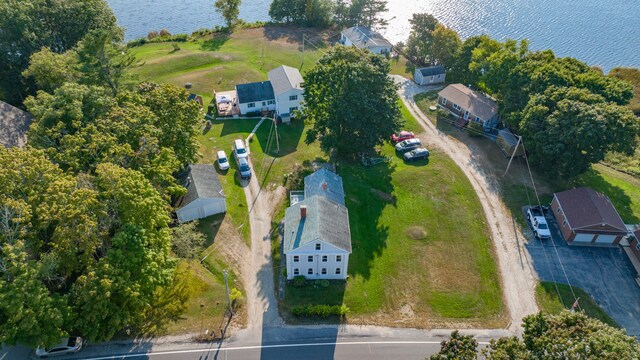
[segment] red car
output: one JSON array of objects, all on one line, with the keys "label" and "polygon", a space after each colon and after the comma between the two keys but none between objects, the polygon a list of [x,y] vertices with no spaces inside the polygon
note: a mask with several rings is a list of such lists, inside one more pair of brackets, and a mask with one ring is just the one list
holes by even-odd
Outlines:
[{"label": "red car", "polygon": [[415,138],[415,136],[413,132],[405,131],[401,131],[397,134],[393,134],[391,137],[391,141],[394,143],[397,143],[405,140]]}]

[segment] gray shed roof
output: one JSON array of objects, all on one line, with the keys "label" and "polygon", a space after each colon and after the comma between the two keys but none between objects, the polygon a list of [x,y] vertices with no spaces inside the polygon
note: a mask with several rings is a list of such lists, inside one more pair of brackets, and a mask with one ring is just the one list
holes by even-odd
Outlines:
[{"label": "gray shed roof", "polygon": [[349,28],[342,31],[343,35],[350,39],[350,40],[356,47],[361,48],[368,48],[380,46],[385,46],[392,47],[392,44],[381,35],[377,32],[367,27],[361,26],[356,26]]},{"label": "gray shed roof", "polygon": [[345,206],[345,195],[343,187],[343,183],[341,177],[326,168],[321,168],[312,174],[305,177],[304,180],[304,185],[305,197],[311,197],[317,195],[322,196],[332,201]]},{"label": "gray shed roof", "polygon": [[417,69],[422,75],[423,76],[430,76],[434,75],[445,74],[446,72],[444,66],[432,66],[428,67],[425,67]]},{"label": "gray shed roof", "polygon": [[484,120],[490,119],[497,115],[498,109],[497,103],[488,97],[461,84],[453,84],[448,86],[439,92],[438,95],[445,98],[461,107],[462,109],[467,110],[472,114],[479,116]]},{"label": "gray shed roof", "polygon": [[225,198],[222,187],[215,169],[214,165],[210,164],[191,164],[188,169],[187,176],[184,183],[187,189],[187,193],[176,203],[176,208],[182,208],[195,200],[201,198]]},{"label": "gray shed roof", "polygon": [[279,95],[284,93],[293,89],[302,90],[303,77],[301,75],[298,69],[291,67],[283,65],[272,70],[268,73],[269,82],[270,81],[274,91],[275,95]]},{"label": "gray shed roof", "polygon": [[275,99],[274,93],[272,85],[270,81],[265,81],[261,82],[258,82],[243,84],[236,85],[236,89],[238,101],[238,103],[247,103],[254,102],[271,100]]},{"label": "gray shed roof", "polygon": [[32,115],[13,106],[2,101],[0,101],[0,144],[6,147],[22,147],[27,143],[26,133],[33,119]]},{"label": "gray shed roof", "polygon": [[[286,209],[285,213],[284,236],[284,252],[286,253],[309,243],[320,240],[335,246],[348,252],[351,252],[351,244],[348,211],[344,205],[338,204],[321,196],[312,196]],[[305,219],[301,219],[300,208],[303,204],[307,207]]]}]

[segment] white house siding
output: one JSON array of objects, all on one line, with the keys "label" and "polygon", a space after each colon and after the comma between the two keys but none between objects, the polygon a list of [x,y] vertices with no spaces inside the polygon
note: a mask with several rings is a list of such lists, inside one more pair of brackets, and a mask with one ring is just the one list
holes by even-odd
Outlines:
[{"label": "white house siding", "polygon": [[[290,113],[290,108],[297,107],[300,111],[302,108],[303,90],[296,89],[292,89],[276,97],[276,110],[278,114],[285,114]],[[290,96],[295,96],[293,95],[297,95],[297,100],[289,100]]]},{"label": "white house siding", "polygon": [[[295,269],[299,270],[299,275],[305,276],[308,279],[331,279],[344,280],[347,276],[349,252],[343,250],[321,241],[317,241],[319,242],[307,244],[286,254],[286,259],[287,279],[290,280],[296,276]],[[321,243],[322,250],[315,250],[315,243]],[[336,256],[341,256],[341,262],[336,262]],[[327,274],[322,274],[322,268],[327,269]],[[295,256],[300,257],[298,262],[293,261]],[[327,262],[322,262],[323,256],[327,256]],[[308,274],[308,269],[312,269],[313,274]],[[340,274],[335,273],[338,267],[340,270]],[[307,260],[310,255],[313,261]]]},{"label": "white house siding", "polygon": [[373,47],[369,47],[369,50],[375,54],[379,54],[390,53],[391,49],[390,47],[386,46],[371,46]]},{"label": "white house siding", "polygon": [[213,215],[226,212],[226,202],[224,198],[200,198],[177,210],[176,212],[179,222],[186,222],[207,217]]},{"label": "white house siding", "polygon": [[353,45],[353,44],[349,38],[343,35],[341,35],[342,43],[347,46],[349,46]]},{"label": "white house siding", "polygon": [[443,83],[445,80],[446,75],[445,74],[441,74],[430,76],[423,76],[419,69],[416,69],[415,73],[414,74],[414,81],[419,85],[427,85],[432,84]]},{"label": "white house siding", "polygon": [[239,103],[238,105],[240,110],[240,114],[244,115],[245,114],[249,112],[261,111],[265,108],[269,110],[269,111],[273,111],[276,110],[276,105],[275,103],[271,104],[268,104],[268,101],[257,101],[259,102],[255,102],[255,107],[251,108],[248,107],[249,103]]}]

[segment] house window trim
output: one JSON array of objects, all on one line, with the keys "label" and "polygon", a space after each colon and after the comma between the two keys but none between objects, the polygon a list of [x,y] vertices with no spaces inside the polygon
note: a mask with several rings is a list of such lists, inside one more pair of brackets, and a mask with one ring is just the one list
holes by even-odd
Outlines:
[{"label": "house window trim", "polygon": [[477,123],[483,122],[482,118],[478,116],[475,117],[475,122],[479,122]]},{"label": "house window trim", "polygon": [[308,268],[307,275],[311,275],[315,274],[313,272],[313,268]]},{"label": "house window trim", "polygon": [[268,100],[267,103],[267,105],[273,105],[275,104],[275,100]]},{"label": "house window trim", "polygon": [[298,106],[293,106],[295,107],[290,107],[289,110],[290,115],[292,112],[293,114],[293,110],[294,111],[300,110],[298,108]]},{"label": "house window trim", "polygon": [[293,262],[299,262],[299,257],[298,255],[294,255],[293,258]]},{"label": "house window trim", "polygon": [[563,228],[565,225],[566,227],[567,222],[565,218],[562,223]]},{"label": "house window trim", "polygon": [[289,97],[289,101],[297,101],[298,99],[298,95],[290,95]]},{"label": "house window trim", "polygon": [[315,246],[315,250],[318,251],[322,250],[321,244],[320,243],[316,243]]},{"label": "house window trim", "polygon": [[462,109],[458,104],[453,103],[453,106],[452,106],[454,110],[459,111],[463,110]]},{"label": "house window trim", "polygon": [[255,102],[251,102],[247,104],[247,107],[250,108],[255,108],[256,106]]},{"label": "house window trim", "polygon": [[338,266],[335,270],[335,275],[341,275],[341,268],[339,267]]},{"label": "house window trim", "polygon": [[307,262],[313,262],[313,255],[308,255],[307,260]]},{"label": "house window trim", "polygon": [[327,275],[327,268],[322,268],[321,270],[321,274],[323,275]]},{"label": "house window trim", "polygon": [[444,97],[442,97],[442,102],[441,100],[442,105],[447,105],[447,99]]},{"label": "house window trim", "polygon": [[640,240],[636,240],[636,250],[639,251],[640,251]]},{"label": "house window trim", "polygon": [[322,258],[322,262],[328,262],[328,257],[327,255],[323,255]]},{"label": "house window trim", "polygon": [[300,275],[300,273],[299,268],[294,268],[293,271],[294,276],[296,276]]},{"label": "house window trim", "polygon": [[336,255],[336,262],[342,262],[342,255]]}]

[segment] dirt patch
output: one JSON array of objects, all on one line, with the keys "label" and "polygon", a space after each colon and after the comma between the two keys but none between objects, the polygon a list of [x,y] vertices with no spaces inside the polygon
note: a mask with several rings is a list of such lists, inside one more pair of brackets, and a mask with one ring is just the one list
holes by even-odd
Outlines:
[{"label": "dirt patch", "polygon": [[[456,261],[456,259],[469,256],[463,253],[455,255],[456,249],[451,249],[451,246],[445,241],[440,241],[432,244],[422,260],[422,265],[428,269],[428,280],[431,287],[436,290],[450,291],[453,289],[460,292],[473,292],[476,285],[480,282],[477,270],[472,266],[473,260]],[[462,252],[465,250],[457,250]]]},{"label": "dirt patch", "polygon": [[407,227],[406,233],[409,237],[415,240],[422,240],[426,238],[427,236],[427,232],[425,228],[421,226],[412,226],[408,228]]}]

